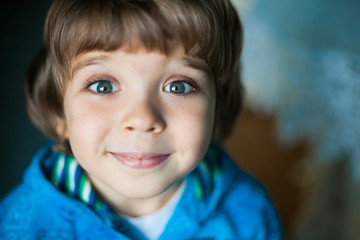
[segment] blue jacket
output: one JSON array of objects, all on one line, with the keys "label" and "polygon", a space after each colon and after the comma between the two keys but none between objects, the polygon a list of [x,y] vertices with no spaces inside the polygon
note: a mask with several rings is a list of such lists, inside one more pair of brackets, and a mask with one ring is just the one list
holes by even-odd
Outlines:
[{"label": "blue jacket", "polygon": [[[187,183],[185,191],[180,200],[160,239],[173,240],[206,240],[221,239],[232,240],[239,239],[250,240],[275,240],[282,239],[280,226],[276,211],[264,188],[248,174],[238,168],[224,151],[217,147],[212,147],[212,157],[205,157],[199,166],[187,176]],[[23,240],[32,239],[109,239],[114,240],[137,239],[141,240],[145,239],[137,229],[124,219],[120,217],[114,219],[108,211],[95,211],[80,201],[60,191],[49,182],[45,177],[40,164],[43,155],[50,151],[50,146],[48,145],[39,150],[25,174],[23,183],[10,193],[0,204],[0,239],[19,239]]]}]

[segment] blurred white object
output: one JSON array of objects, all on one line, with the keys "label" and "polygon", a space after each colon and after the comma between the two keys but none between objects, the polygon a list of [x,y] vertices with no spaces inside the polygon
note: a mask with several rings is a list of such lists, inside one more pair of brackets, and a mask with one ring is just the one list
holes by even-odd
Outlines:
[{"label": "blurred white object", "polygon": [[237,4],[244,24],[245,34],[245,42],[243,60],[243,79],[246,92],[246,104],[255,111],[273,113],[277,120],[277,132],[280,140],[287,145],[304,138],[310,141],[313,151],[304,163],[309,168],[304,172],[312,177],[302,177],[313,185],[307,187],[306,196],[303,200],[293,238],[297,240],[317,240],[340,239],[345,240],[360,239],[360,164],[360,0],[253,0],[241,6],[242,0],[237,0]]},{"label": "blurred white object", "polygon": [[278,120],[278,131],[280,139],[288,144],[304,137],[313,142],[316,159],[324,161],[334,161],[340,157],[348,156],[351,160],[355,176],[360,180],[360,59],[360,1],[354,0],[339,1],[335,0],[276,0],[272,1],[264,0],[253,0],[250,8],[243,7],[238,11],[247,13],[242,14],[245,30],[245,43],[243,59],[243,79],[247,95],[248,105],[255,110],[262,111],[275,112]]}]

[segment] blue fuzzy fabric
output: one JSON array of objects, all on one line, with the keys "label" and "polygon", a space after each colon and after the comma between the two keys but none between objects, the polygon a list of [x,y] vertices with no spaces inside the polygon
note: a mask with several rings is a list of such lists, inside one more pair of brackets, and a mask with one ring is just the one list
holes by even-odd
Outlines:
[{"label": "blue fuzzy fabric", "polygon": [[[192,172],[188,175],[186,188],[165,230],[159,239],[166,240],[186,239],[190,240],[211,239],[228,239],[277,240],[282,238],[281,229],[276,211],[264,188],[248,174],[238,168],[226,153],[214,144],[209,150],[202,163]],[[146,239],[136,228],[120,216],[114,217],[114,212],[107,207],[95,210],[83,202],[59,190],[45,178],[39,162],[52,152],[50,145],[46,145],[38,151],[25,175],[24,182],[8,195],[0,204],[0,239],[19,239],[23,240],[34,239],[115,239]]]}]

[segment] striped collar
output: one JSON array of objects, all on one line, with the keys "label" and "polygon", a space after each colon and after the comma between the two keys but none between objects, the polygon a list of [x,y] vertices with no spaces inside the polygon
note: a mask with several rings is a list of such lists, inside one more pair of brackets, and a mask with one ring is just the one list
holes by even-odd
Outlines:
[{"label": "striped collar", "polygon": [[102,202],[99,198],[97,198],[94,190],[91,185],[90,181],[84,171],[78,163],[73,156],[51,151],[50,155],[42,161],[42,167],[46,177],[50,182],[60,190],[73,197],[83,202],[87,205],[93,209],[97,210],[101,208]]},{"label": "striped collar", "polygon": [[193,186],[195,193],[197,199],[201,201],[212,192],[215,188],[215,184],[218,183],[218,180],[221,176],[220,160],[222,156],[221,155],[222,151],[220,151],[219,147],[214,144],[211,144],[208,149],[204,157],[198,166],[190,175],[194,182]]}]

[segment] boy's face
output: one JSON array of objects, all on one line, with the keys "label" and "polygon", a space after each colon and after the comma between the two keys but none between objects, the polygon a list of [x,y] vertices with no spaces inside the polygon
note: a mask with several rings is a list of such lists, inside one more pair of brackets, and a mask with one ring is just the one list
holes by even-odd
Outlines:
[{"label": "boy's face", "polygon": [[123,199],[146,198],[159,197],[177,188],[177,182],[195,167],[206,151],[211,137],[215,111],[215,87],[208,74],[202,68],[204,63],[199,60],[188,58],[180,46],[174,53],[168,56],[155,52],[148,52],[141,50],[135,53],[124,52],[120,49],[113,52],[89,52],[78,57],[73,65],[73,78],[67,86],[64,98],[65,123],[67,134],[75,157],[84,169],[100,194],[106,199],[114,203]]}]

